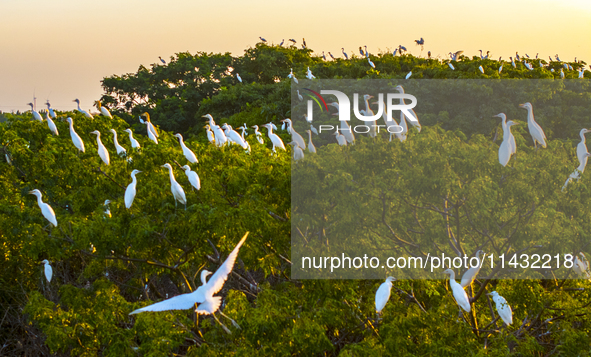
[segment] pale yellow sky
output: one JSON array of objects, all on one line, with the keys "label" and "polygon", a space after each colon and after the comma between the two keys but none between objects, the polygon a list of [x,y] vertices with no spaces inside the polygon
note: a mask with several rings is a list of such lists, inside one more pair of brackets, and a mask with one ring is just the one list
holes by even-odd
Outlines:
[{"label": "pale yellow sky", "polygon": [[421,49],[412,41],[423,37],[425,41],[423,56],[429,51],[444,58],[449,51],[464,50],[467,55],[477,55],[479,49],[490,50],[493,58],[514,56],[515,51],[533,56],[538,52],[543,59],[558,54],[562,60],[582,59],[591,64],[591,0],[560,1],[556,0],[503,0],[492,2],[460,0],[443,1],[427,0],[410,1],[372,0],[362,2],[349,0],[335,1],[302,0],[297,2],[220,0],[211,2],[180,0],[170,2],[147,0],[106,0],[99,2],[67,0],[0,0],[0,111],[27,110],[35,92],[38,110],[48,98],[55,109],[68,110],[75,108],[74,98],[80,98],[82,108],[88,109],[101,94],[100,80],[105,76],[135,72],[140,64],[147,66],[158,61],[158,55],[167,60],[174,53],[187,51],[226,52],[241,55],[245,49],[256,44],[260,35],[270,42],[279,43],[282,39],[295,38],[300,46],[302,37],[317,54],[330,51],[336,56],[344,46],[349,54],[360,46],[367,45],[370,52],[375,54],[403,45],[417,56]]}]

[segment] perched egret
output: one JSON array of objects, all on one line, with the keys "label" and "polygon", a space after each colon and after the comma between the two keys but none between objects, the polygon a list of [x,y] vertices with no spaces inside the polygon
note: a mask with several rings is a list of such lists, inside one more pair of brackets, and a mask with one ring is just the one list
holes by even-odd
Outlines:
[{"label": "perched egret", "polygon": [[259,131],[259,129],[257,125],[254,125],[256,126],[251,127],[255,129],[255,134],[256,138],[260,144],[264,144],[264,141],[262,135]]},{"label": "perched egret", "polygon": [[298,99],[299,101],[303,101],[303,97],[300,93],[298,89],[297,91]]},{"label": "perched egret", "polygon": [[38,189],[34,189],[28,193],[36,196],[38,205],[41,210],[43,216],[52,224],[56,227],[57,227],[57,223],[56,216],[53,210],[49,204],[43,202],[41,196],[42,198],[42,194]]},{"label": "perched egret", "polygon": [[586,141],[585,136],[586,133],[591,131],[591,130],[584,128],[580,130],[580,135],[581,141],[577,146],[577,157],[579,161],[580,165],[586,166],[587,158],[584,154],[588,152],[586,145]]},{"label": "perched egret", "polygon": [[546,137],[542,129],[538,123],[534,119],[532,103],[527,102],[523,104],[519,104],[519,107],[522,108],[527,109],[528,113],[528,128],[534,142],[535,149],[537,149],[536,143],[539,143],[542,147],[546,148]]},{"label": "perched egret", "polygon": [[560,74],[561,79],[564,79],[565,77],[565,75],[563,70],[561,67]]},{"label": "perched egret", "polygon": [[43,120],[43,119],[39,113],[33,108],[33,103],[28,103],[27,106],[28,104],[31,108],[31,111],[34,119],[42,122]]},{"label": "perched egret", "polygon": [[110,157],[108,152],[106,148],[103,144],[100,138],[100,131],[96,130],[92,132],[89,133],[97,135],[97,137],[98,153],[103,162],[107,165],[109,165],[110,161]]},{"label": "perched egret", "polygon": [[162,64],[166,65],[166,61],[161,58],[161,56],[158,56],[158,57]]},{"label": "perched egret", "polygon": [[144,112],[142,115],[146,117],[146,120],[148,128],[153,134],[155,137],[159,137],[159,135],[154,126],[151,122],[149,113],[148,112]]},{"label": "perched egret", "polygon": [[211,131],[211,127],[209,125],[205,125],[204,127],[206,130],[207,135],[208,139],[208,140],[211,144],[215,144],[215,138],[213,132]]},{"label": "perched egret", "polygon": [[284,42],[284,39],[282,39],[281,43],[279,45],[280,47],[283,46]]},{"label": "perched egret", "polygon": [[344,48],[342,48],[342,51],[343,55],[347,61],[349,59],[347,54],[344,50]]},{"label": "perched egret", "polygon": [[506,130],[504,129],[503,137],[503,141],[500,146],[498,154],[499,161],[501,165],[506,166],[509,161],[512,154],[513,147],[514,143],[511,142],[512,135],[510,129],[512,125],[516,125],[519,124],[512,121],[508,121],[506,125]]},{"label": "perched egret", "polygon": [[[213,295],[220,291],[232,270],[240,248],[248,236],[247,232],[229,255],[224,262],[207,282],[206,279],[211,272],[202,269],[201,276],[202,285],[191,293],[183,294],[136,310],[130,313],[130,315],[148,311],[157,311],[182,310],[191,309],[196,303],[199,304],[196,310],[197,314],[212,314],[217,321],[221,324],[214,314],[219,308],[221,304],[221,297]],[[238,325],[232,319],[234,326]]]},{"label": "perched egret", "polygon": [[176,205],[176,201],[178,201],[186,206],[186,198],[185,193],[182,187],[176,180],[174,176],[172,167],[170,164],[166,163],[160,167],[166,167],[169,171],[169,176],[171,183],[171,190],[175,199],[175,207]]},{"label": "perched egret", "polygon": [[336,60],[334,56],[334,55],[331,54],[331,52],[328,52],[329,56],[333,59],[331,60]]},{"label": "perched egret", "polygon": [[578,180],[580,179],[580,175],[584,172],[586,166],[587,160],[591,155],[590,153],[586,152],[583,156],[583,160],[582,162],[573,173],[570,174],[562,188],[563,192],[566,188],[569,182],[573,180]]},{"label": "perched egret", "polygon": [[303,150],[299,145],[297,142],[293,141],[291,142],[288,143],[288,144],[293,146],[293,151],[294,157],[293,155],[294,161],[296,161],[304,158],[304,154]]},{"label": "perched egret", "polygon": [[462,286],[455,281],[455,275],[454,271],[450,269],[446,269],[443,273],[449,275],[450,281],[450,286],[452,290],[453,295],[456,302],[461,308],[467,312],[470,312],[471,306],[470,308],[470,303],[467,295]]},{"label": "perched egret", "polygon": [[223,130],[217,125],[215,123],[212,116],[209,114],[208,114],[201,116],[208,119],[210,128],[213,130],[216,146],[221,147],[225,144],[226,144],[228,140]]},{"label": "perched egret", "polygon": [[126,208],[129,209],[131,206],[133,202],[136,195],[136,187],[137,183],[136,174],[141,172],[140,170],[134,169],[131,173],[132,182],[127,186],[125,193],[124,199]]},{"label": "perched egret", "polygon": [[116,149],[118,155],[126,155],[126,149],[119,144],[118,141],[117,137],[117,133],[114,129],[110,129],[114,136],[113,141],[114,139],[114,145]]},{"label": "perched egret", "polygon": [[335,135],[337,142],[340,146],[345,146],[347,145],[347,141],[343,134],[339,134],[338,127],[333,135]]},{"label": "perched egret", "polygon": [[156,144],[158,144],[158,140],[154,133],[150,130],[150,128],[151,124],[147,121],[145,121],[146,127],[147,125],[147,130],[148,138],[154,142]]},{"label": "perched egret", "polygon": [[131,147],[134,149],[138,149],[141,147],[138,141],[133,137],[133,133],[132,133],[131,129],[125,129],[124,131],[129,133],[130,143],[131,141]]},{"label": "perched egret", "polygon": [[105,216],[110,218],[111,217],[111,213],[110,210],[109,205],[111,202],[112,201],[108,200],[109,199],[105,200],[104,205],[103,205],[105,209],[104,214]]},{"label": "perched egret", "polygon": [[412,75],[412,71],[411,71],[406,75],[405,79],[409,79]]},{"label": "perched egret", "polygon": [[324,51],[322,53],[322,57],[324,61],[326,61],[326,57]]},{"label": "perched egret", "polygon": [[248,145],[246,144],[245,140],[243,140],[240,134],[234,130],[233,129],[230,125],[226,124],[224,124],[221,128],[225,130],[225,134],[228,140],[239,145],[244,149],[246,150],[248,149]]},{"label": "perched egret", "polygon": [[310,130],[306,130],[307,134],[308,132],[309,140],[308,145],[307,147],[309,152],[312,153],[316,153],[316,149],[312,142],[312,131]]},{"label": "perched egret", "polygon": [[388,301],[389,300],[392,286],[392,281],[397,280],[393,277],[388,277],[385,282],[381,284],[376,292],[375,299],[376,313],[380,314]]},{"label": "perched egret", "polygon": [[375,65],[371,60],[369,57],[367,59],[370,66],[374,69],[375,69]]},{"label": "perched egret", "polygon": [[76,99],[72,101],[77,103],[77,109],[80,113],[84,114],[87,118],[93,119],[93,116],[88,112],[80,108],[80,103],[79,99]]},{"label": "perched egret", "polygon": [[316,135],[318,135],[318,132],[316,128],[311,124],[310,123],[310,128],[311,132],[315,134]]},{"label": "perched egret", "polygon": [[48,282],[51,282],[53,272],[52,268],[47,259],[46,259],[41,262],[44,264],[44,273],[46,278]]},{"label": "perched egret", "polygon": [[311,80],[311,79],[315,79],[316,78],[312,73],[312,72],[308,66],[307,71],[306,77]]},{"label": "perched egret", "polygon": [[[498,117],[502,119],[502,125],[503,133],[508,130],[507,127],[506,115],[503,113],[499,113],[499,114],[492,116],[494,117]],[[509,140],[511,151],[510,149],[511,154],[515,154],[516,152],[516,144],[515,139],[512,133],[509,131],[510,138],[510,142]]]},{"label": "perched egret", "polygon": [[293,75],[293,71],[291,67],[290,69],[290,73],[287,77],[294,80],[295,83],[298,84],[298,81],[295,75],[294,73]]},{"label": "perched egret", "polygon": [[294,39],[289,39],[289,41],[293,42],[294,45],[297,41]]},{"label": "perched egret", "polygon": [[455,68],[452,63],[448,63],[448,66],[453,70],[455,70]]},{"label": "perched egret", "polygon": [[298,142],[297,143],[300,148],[306,148],[306,145],[304,140],[302,136],[293,129],[293,127],[292,122],[290,118],[285,119],[281,121],[287,124],[287,130],[290,135],[291,135],[292,141]]},{"label": "perched egret", "polygon": [[236,72],[236,77],[241,84],[242,82],[242,80],[239,74],[237,73]]},{"label": "perched egret", "polygon": [[503,69],[503,64],[502,63],[498,70],[499,75],[502,71]]},{"label": "perched egret", "polygon": [[54,135],[59,136],[59,133],[55,124],[51,118],[50,112],[48,111],[46,111],[46,120],[48,124],[48,126],[50,130]]},{"label": "perched egret", "polygon": [[460,285],[464,288],[470,285],[475,279],[481,268],[482,259],[484,259],[484,257],[480,258],[480,254],[484,254],[483,250],[478,250],[476,253],[476,258],[478,259],[479,263],[477,267],[473,267],[471,266],[463,275],[461,279]]},{"label": "perched egret", "polygon": [[582,277],[586,279],[590,279],[591,278],[591,274],[589,271],[589,263],[585,256],[583,252],[580,252],[578,256],[575,255],[573,261],[573,265],[572,269],[576,272],[579,277]]},{"label": "perched egret", "polygon": [[50,117],[54,119],[58,117],[57,116],[55,112],[51,107],[51,105],[48,100],[46,103]]},{"label": "perched egret", "polygon": [[274,152],[276,147],[286,150],[283,142],[279,136],[273,133],[273,127],[271,123],[270,123],[262,125],[262,126],[268,128],[268,136],[270,139],[272,143],[273,147]]},{"label": "perched egret", "polygon": [[510,306],[508,305],[506,300],[495,291],[487,294],[492,296],[493,301],[495,302],[497,311],[499,315],[504,322],[508,326],[512,324],[512,311]]},{"label": "perched egret", "polygon": [[484,74],[485,73],[483,68],[480,64],[479,69],[482,74]]},{"label": "perched egret", "polygon": [[198,163],[198,158],[197,160],[196,156],[193,151],[186,146],[180,133],[178,133],[173,136],[178,138],[184,155],[189,162],[192,163]]},{"label": "perched egret", "polygon": [[[418,116],[415,111],[411,107],[410,111],[414,119],[415,120],[409,120],[410,124],[415,127],[418,131],[419,133],[421,130],[421,126],[419,121]],[[404,115],[402,111],[400,112],[401,118],[401,123],[400,125],[404,128],[406,125],[406,120]],[[404,89],[401,85],[397,85],[395,88],[399,93],[404,94]],[[400,104],[405,104],[404,99],[400,99]],[[406,132],[405,130],[404,135]]]},{"label": "perched egret", "polygon": [[78,135],[74,129],[73,124],[73,120],[70,116],[66,119],[69,124],[71,138],[73,143],[79,151],[85,152],[85,147],[83,142],[79,135]]},{"label": "perched egret", "polygon": [[[340,121],[340,126],[341,134],[344,135],[348,143],[354,143],[355,139],[354,134],[350,127],[346,121]],[[336,116],[337,115],[338,115],[340,109],[339,106],[338,102],[332,102],[327,104],[330,105],[336,108],[337,110]]]},{"label": "perched egret", "polygon": [[182,166],[182,167],[185,171],[185,173],[189,180],[192,186],[198,190],[200,190],[200,179],[197,173],[193,171],[191,171],[191,168],[187,165]]},{"label": "perched egret", "polygon": [[359,52],[361,56],[364,56],[365,55],[363,50],[361,46],[359,46]]},{"label": "perched egret", "polygon": [[112,115],[111,114],[108,110],[108,109],[103,106],[102,105],[100,100],[96,102],[97,106],[97,107],[103,116],[107,117],[111,119],[113,119]]}]

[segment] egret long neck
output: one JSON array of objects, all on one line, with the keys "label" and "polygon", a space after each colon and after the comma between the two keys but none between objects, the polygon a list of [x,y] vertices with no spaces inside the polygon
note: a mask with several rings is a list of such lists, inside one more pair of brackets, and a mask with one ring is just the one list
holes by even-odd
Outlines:
[{"label": "egret long neck", "polygon": [[172,167],[169,167],[169,175],[171,182],[176,181],[173,173]]},{"label": "egret long neck", "polygon": [[40,207],[43,203],[43,202],[41,198],[41,194],[37,193],[35,194],[37,198],[38,204]]}]

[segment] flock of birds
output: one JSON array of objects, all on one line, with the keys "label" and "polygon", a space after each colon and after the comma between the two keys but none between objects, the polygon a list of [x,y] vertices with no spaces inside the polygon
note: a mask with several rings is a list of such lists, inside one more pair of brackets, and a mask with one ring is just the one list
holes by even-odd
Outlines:
[{"label": "flock of birds", "polygon": [[[246,239],[248,232],[240,241],[224,262],[207,282],[207,276],[213,273],[202,269],[201,276],[202,285],[192,293],[184,294],[138,309],[129,314],[135,314],[148,311],[159,311],[191,309],[197,303],[196,314],[212,314],[226,332],[231,333],[214,315],[221,305],[221,297],[213,295],[220,291],[229,274],[232,270],[240,248]],[[247,152],[251,152],[250,144],[245,139],[247,128],[246,124],[239,128],[243,133],[236,132],[229,124],[217,125],[210,113],[203,116],[209,122],[205,127],[208,139],[214,146],[239,145]],[[455,282],[455,272],[449,268],[443,272],[450,277],[450,286],[455,300],[460,308],[467,312],[470,312],[470,301],[464,289],[474,281],[480,268],[469,268],[463,275],[460,283]],[[311,153],[316,153],[316,149],[312,141],[312,133],[319,134],[312,124],[308,130],[308,144],[293,127],[292,120],[289,118],[282,120],[283,126],[291,136],[291,140],[288,144],[293,146],[294,160],[304,159],[304,148]],[[510,128],[518,123],[508,120],[503,112],[494,116],[502,119],[503,139],[498,152],[500,165],[506,166],[516,151],[515,139]],[[390,141],[395,137],[405,142],[410,123],[420,132],[421,128],[417,114],[412,110],[413,118],[407,122],[401,111],[399,123],[383,114],[383,119],[387,128],[395,126],[401,129],[390,131]],[[540,125],[535,121],[531,102],[519,105],[528,112],[527,119],[529,131],[537,150],[538,144],[546,148],[546,137]],[[583,128],[580,133],[581,141],[577,147],[577,155],[580,165],[567,180],[563,190],[571,180],[580,178],[585,168],[589,154],[585,142],[585,134],[591,130]],[[375,301],[376,312],[380,315],[389,298],[394,278],[389,276],[376,292]],[[512,322],[512,311],[506,300],[494,290],[491,295],[500,317],[509,326]],[[334,134],[337,143],[342,146],[355,143],[355,136],[347,122],[341,121]],[[50,131],[57,136],[59,133],[54,121],[58,117],[48,101],[45,119],[35,110],[33,104],[29,103],[34,119],[42,122],[46,121]],[[174,200],[186,206],[187,200],[182,186],[176,181],[172,167],[168,162],[161,166],[168,169]],[[37,188],[28,193],[37,196],[37,202],[42,214],[53,226],[57,227],[57,218],[50,205],[42,201],[42,194]],[[126,208],[130,209],[136,195],[137,180],[135,175],[142,171],[134,170],[130,173],[132,181],[125,190],[124,200]],[[367,134],[374,139],[377,135],[375,130],[377,118],[370,105],[381,104],[377,102],[369,103],[372,95],[364,95],[365,109],[360,111],[364,116],[376,117],[374,121],[368,123],[374,128]],[[591,278],[588,261],[581,252],[574,260],[573,269],[581,276]],[[261,126],[267,128],[273,152],[277,149],[285,150],[285,145],[279,136],[272,131],[278,128],[271,122]],[[146,125],[149,139],[157,145],[159,135],[147,112],[138,118],[141,123]],[[99,158],[107,165],[111,164],[109,152],[101,140],[101,133],[97,130],[90,133],[96,135]],[[85,152],[84,142],[74,129],[73,118],[67,117],[72,142],[79,152]],[[181,134],[174,134],[178,138],[184,157],[191,163],[199,163],[196,155],[184,142]],[[183,168],[193,188],[200,189],[201,185],[198,174],[185,164]],[[111,128],[116,154],[123,157],[127,155],[127,150],[118,142],[117,132]],[[137,150],[142,146],[134,137],[131,129],[126,129],[132,149]],[[49,260],[43,260],[46,280],[50,283],[53,273]],[[102,116],[112,119],[110,112],[97,100],[96,105]],[[80,108],[80,101],[76,98],[77,110],[90,120],[94,118],[91,113]],[[259,131],[259,126],[253,127],[257,142],[264,144],[263,136]],[[360,47],[360,54],[366,57],[371,67],[375,68],[365,45],[365,51]],[[111,201],[107,199],[104,204],[106,216],[110,217],[109,205]],[[457,60],[463,51],[450,53],[451,60]],[[400,45],[392,54],[403,53],[407,49]],[[316,78],[308,67],[306,78],[311,79]],[[298,83],[292,69],[287,77]],[[239,328],[238,324],[220,311],[222,315],[230,319],[235,327]],[[399,85],[396,90],[404,94],[404,88]],[[339,110],[338,102],[328,104]],[[414,41],[423,47],[424,39]],[[481,59],[488,59],[489,51],[484,57],[481,50]],[[475,256],[480,259],[482,251],[478,251]],[[343,57],[349,59],[343,47]],[[298,90],[298,100],[303,101],[302,97]],[[161,63],[167,64],[160,56]],[[453,66],[450,62],[449,67],[453,70]],[[305,39],[302,46],[306,48]],[[515,66],[514,58],[511,65]],[[410,78],[411,72],[405,77]],[[289,39],[295,44],[295,39]]]}]

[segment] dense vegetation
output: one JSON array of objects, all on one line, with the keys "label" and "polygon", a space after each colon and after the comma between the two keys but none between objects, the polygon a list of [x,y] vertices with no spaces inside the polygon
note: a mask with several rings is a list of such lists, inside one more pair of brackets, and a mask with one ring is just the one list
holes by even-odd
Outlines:
[{"label": "dense vegetation", "polygon": [[[590,251],[587,203],[591,193],[590,179],[585,176],[562,196],[559,188],[577,164],[573,146],[585,121],[591,97],[587,79],[579,96],[564,90],[530,100],[562,112],[554,117],[542,111],[540,122],[549,138],[548,148],[534,152],[525,125],[514,131],[518,145],[517,160],[505,169],[496,160],[497,143],[492,142],[499,122],[476,125],[474,119],[450,108],[435,108],[422,119],[422,133],[411,132],[406,143],[378,138],[380,147],[361,137],[355,147],[340,147],[328,139],[318,158],[306,156],[293,180],[315,174],[320,185],[309,195],[291,202],[291,152],[273,154],[268,143],[261,145],[249,134],[250,154],[237,147],[217,148],[207,142],[202,115],[210,112],[218,123],[258,125],[291,116],[289,68],[301,79],[309,66],[317,78],[370,78],[401,79],[412,69],[414,78],[493,79],[497,78],[558,79],[561,63],[529,70],[519,63],[515,69],[508,62],[499,76],[497,61],[463,57],[454,63],[455,71],[439,60],[387,54],[370,57],[377,69],[372,69],[365,59],[324,61],[307,50],[259,45],[237,58],[226,54],[177,54],[168,64],[139,69],[137,73],[105,78],[103,102],[115,115],[113,121],[97,115],[93,121],[78,113],[60,113],[56,123],[61,136],[52,136],[46,124],[33,120],[31,114],[3,114],[7,121],[0,124],[0,153],[12,162],[0,161],[0,355],[145,356],[178,355],[343,355],[590,355],[591,299],[588,280],[481,280],[474,283],[473,311],[461,318],[446,281],[439,280],[397,280],[380,322],[375,319],[374,294],[382,280],[291,280],[291,210],[307,204],[323,185],[340,186],[347,195],[318,199],[333,205],[315,207],[329,221],[338,216],[343,229],[361,229],[375,223],[366,211],[353,218],[349,209],[357,198],[390,190],[405,195],[382,195],[394,211],[386,220],[396,234],[414,227],[414,211],[404,205],[420,197],[422,205],[441,205],[437,198],[448,193],[448,204],[458,208],[448,216],[460,224],[450,228],[435,217],[438,213],[424,213],[418,221],[426,235],[441,236],[443,231],[465,238],[467,255],[474,251],[470,240],[485,230],[495,237],[512,233],[516,251],[528,245],[527,237],[541,234],[549,245],[561,235],[564,252]],[[221,292],[223,311],[241,326],[227,335],[210,316],[196,318],[193,311],[150,313],[128,316],[132,310],[196,288],[200,269],[216,270],[245,232],[249,233],[234,270]],[[192,190],[180,166],[187,164],[174,133],[181,132],[200,161],[190,165],[201,177],[201,191]],[[374,186],[354,183],[332,157],[350,155],[348,172],[366,173],[377,158],[388,171],[375,173]],[[488,297],[475,292],[497,290],[514,309],[514,325],[503,328]],[[160,166],[167,162],[174,166],[176,178],[187,194],[187,207],[174,205],[167,170]],[[158,146],[147,139],[136,117],[147,110],[161,131]],[[31,191],[38,188],[57,214],[58,227],[48,226]],[[138,169],[138,194],[130,210],[124,207],[123,195],[133,169]],[[65,116],[72,116],[76,130],[86,144],[86,152],[78,154],[70,138]],[[108,167],[99,159],[93,130],[99,130],[112,157]],[[109,129],[114,129],[133,160],[117,157]],[[132,152],[124,129],[131,127],[143,148]],[[49,259],[55,272],[51,284],[45,280],[41,260]],[[367,232],[359,239],[371,239],[392,233],[381,225],[373,235]],[[111,218],[104,215],[104,199],[110,199]],[[339,233],[338,229],[323,230],[328,236]],[[569,79],[578,76],[574,71],[565,72]],[[460,198],[470,194],[463,208]],[[485,199],[498,193],[498,201]],[[472,223],[465,212],[478,219]]]}]

